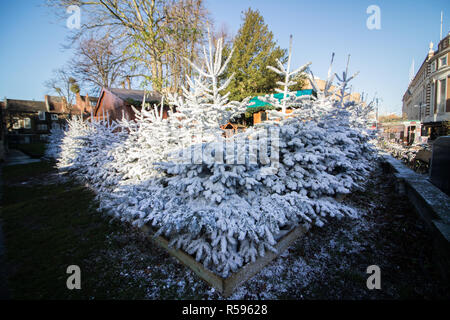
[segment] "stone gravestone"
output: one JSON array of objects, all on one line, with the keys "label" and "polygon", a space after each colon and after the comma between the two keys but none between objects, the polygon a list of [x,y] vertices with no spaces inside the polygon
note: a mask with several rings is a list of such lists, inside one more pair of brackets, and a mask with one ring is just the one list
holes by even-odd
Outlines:
[{"label": "stone gravestone", "polygon": [[431,164],[430,173],[430,181],[441,190],[448,195],[450,195],[450,136],[443,136],[436,139],[433,144],[433,148]]}]

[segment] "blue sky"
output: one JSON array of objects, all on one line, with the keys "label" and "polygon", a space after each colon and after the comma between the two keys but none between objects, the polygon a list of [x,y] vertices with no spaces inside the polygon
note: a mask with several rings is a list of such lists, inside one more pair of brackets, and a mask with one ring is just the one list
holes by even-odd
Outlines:
[{"label": "blue sky", "polygon": [[69,59],[72,53],[62,48],[69,30],[63,24],[51,15],[49,9],[43,6],[44,1],[28,0],[7,1],[0,0],[0,98],[30,99],[43,100],[46,90],[43,83],[51,77],[52,70],[63,66]]},{"label": "blue sky", "polygon": [[[376,92],[382,100],[381,112],[401,112],[401,98],[408,84],[410,67],[413,59],[417,70],[427,54],[429,41],[433,41],[436,47],[439,40],[440,22],[440,11],[444,10],[444,35],[450,31],[450,2],[434,0],[424,1],[319,1],[282,0],[276,1],[254,0],[207,0],[206,5],[217,25],[225,24],[231,33],[235,34],[242,22],[242,12],[248,8],[258,9],[273,32],[280,46],[287,48],[290,34],[294,36],[294,43],[292,63],[295,68],[311,60],[313,72],[320,77],[325,77],[332,51],[336,53],[334,71],[339,73],[344,69],[347,55],[351,54],[350,71],[360,71],[360,75],[354,80],[354,90],[367,92],[370,98]],[[0,97],[42,100],[46,90],[43,83],[51,77],[52,70],[61,67],[71,56],[70,50],[62,49],[70,30],[47,9],[42,5],[44,1],[32,0],[16,0],[14,1],[0,1]],[[368,30],[365,22],[369,16],[366,12],[367,6],[374,4],[381,8],[381,30]]]}]

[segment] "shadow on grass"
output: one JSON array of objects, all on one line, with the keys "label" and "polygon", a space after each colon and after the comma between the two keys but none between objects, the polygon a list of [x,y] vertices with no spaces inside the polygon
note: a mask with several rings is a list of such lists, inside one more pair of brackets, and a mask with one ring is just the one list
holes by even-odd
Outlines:
[{"label": "shadow on grass", "polygon": [[[192,299],[207,298],[205,293],[208,287],[192,275],[190,271],[180,265],[164,251],[160,249],[133,228],[120,222],[110,222],[106,216],[96,211],[97,205],[94,193],[82,186],[73,182],[57,182],[53,176],[57,173],[50,162],[3,167],[3,198],[0,216],[3,227],[9,275],[8,286],[12,299],[178,299]],[[66,272],[68,265],[78,265],[81,270],[81,290],[67,290],[66,283],[69,276]],[[39,182],[50,180],[52,184],[44,184]],[[179,282],[184,282],[186,286],[178,287]]]},{"label": "shadow on grass", "polygon": [[6,186],[28,180],[31,178],[38,178],[54,171],[55,171],[53,163],[45,161],[35,162],[27,164],[23,164],[7,166],[3,166],[2,170],[2,174],[3,184]]},{"label": "shadow on grass", "polygon": [[33,158],[39,158],[44,156],[46,148],[46,144],[42,142],[37,142],[39,143],[19,144],[9,144],[9,148],[12,149],[17,149],[21,151],[29,156]]},{"label": "shadow on grass", "polygon": [[[43,162],[8,167],[4,167],[4,186],[1,219],[2,219],[6,246],[6,255],[9,267],[9,286],[13,299],[33,299],[46,298],[55,299],[88,298],[107,288],[99,288],[96,284],[97,270],[91,268],[86,265],[86,260],[106,245],[107,235],[117,230],[118,226],[107,222],[102,216],[95,211],[94,194],[82,186],[71,183],[65,183],[46,185],[13,185],[12,182],[16,182],[26,177],[31,178],[51,172],[51,164]],[[66,270],[69,265],[79,265],[82,271],[82,290],[68,290],[66,286],[67,277]]]}]

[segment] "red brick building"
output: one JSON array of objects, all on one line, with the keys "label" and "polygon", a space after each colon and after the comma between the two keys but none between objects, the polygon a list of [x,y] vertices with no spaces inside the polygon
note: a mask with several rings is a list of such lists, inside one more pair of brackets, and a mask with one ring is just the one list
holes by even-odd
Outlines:
[{"label": "red brick building", "polygon": [[76,101],[74,107],[73,105],[74,113],[79,114],[89,115],[90,113],[94,111],[98,101],[98,97],[89,97],[89,95],[83,96],[78,93],[76,96]]},{"label": "red brick building", "polygon": [[80,96],[79,93],[76,97],[76,104],[69,106],[66,99],[61,97],[45,95],[44,101],[9,99],[5,98],[0,104],[2,110],[1,126],[6,136],[7,143],[32,143],[45,140],[52,128],[65,126],[67,118],[75,115],[87,117],[97,102],[97,98],[86,96]]},{"label": "red brick building", "polygon": [[[98,101],[93,112],[96,119],[102,119],[107,117],[111,120],[117,120],[122,119],[123,114],[128,119],[134,119],[135,115],[132,106],[137,109],[141,108],[144,96],[145,93],[146,97],[145,102],[152,104],[159,104],[161,100],[161,94],[154,92],[147,92],[143,90],[120,89],[116,88],[107,88],[103,87],[101,91]],[[167,117],[168,105],[164,109],[164,117]]]}]

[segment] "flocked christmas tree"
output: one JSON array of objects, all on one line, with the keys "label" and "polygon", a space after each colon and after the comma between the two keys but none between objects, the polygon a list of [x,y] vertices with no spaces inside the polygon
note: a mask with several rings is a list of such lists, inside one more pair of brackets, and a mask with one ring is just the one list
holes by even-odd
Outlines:
[{"label": "flocked christmas tree", "polygon": [[223,38],[218,39],[214,47],[208,30],[209,40],[209,47],[207,52],[206,47],[203,48],[203,62],[202,67],[197,66],[194,62],[189,61],[197,75],[194,79],[186,78],[190,89],[182,85],[183,97],[173,94],[169,95],[169,104],[176,106],[176,113],[172,121],[177,122],[181,130],[193,134],[202,136],[202,140],[207,141],[211,141],[222,135],[220,126],[226,124],[231,118],[244,112],[248,99],[241,102],[231,101],[228,100],[229,92],[222,94],[229,84],[235,74],[233,74],[223,81],[221,78],[229,63],[233,53],[233,50],[225,60],[222,58],[223,46]]},{"label": "flocked christmas tree", "polygon": [[[278,121],[264,124],[226,141],[220,135],[220,126],[237,112],[243,111],[245,103],[228,102],[227,94],[221,95],[230,79],[220,84],[219,77],[223,72],[228,59],[222,65],[222,41],[218,40],[214,49],[210,40],[209,52],[204,51],[205,68],[194,67],[198,73],[196,78],[188,80],[189,88],[183,88],[184,98],[172,96],[169,100],[177,109],[165,120],[162,116],[162,108],[136,110],[136,120],[123,120],[116,122],[70,120],[58,154],[58,166],[86,182],[97,192],[101,210],[119,219],[141,226],[145,224],[153,226],[158,234],[167,237],[172,245],[187,252],[213,271],[226,276],[270,250],[284,234],[300,224],[323,226],[329,217],[358,216],[354,209],[336,200],[335,195],[348,193],[355,188],[360,188],[371,167],[373,153],[368,141],[370,137],[360,127],[364,124],[355,118],[366,115],[370,107],[342,99],[335,100],[328,92],[318,92],[318,99],[297,101],[289,92],[290,79],[296,72],[290,72],[290,64],[285,68],[281,65],[271,69],[285,75],[283,86],[284,99],[275,103],[279,103]],[[173,161],[171,156],[186,149],[179,137],[201,133],[203,137],[187,149],[201,151],[200,161]],[[262,169],[269,165],[261,159],[267,149],[276,144],[277,148],[266,154],[271,161],[278,161],[275,172],[266,175]],[[345,76],[338,79],[337,89],[345,95],[350,79]],[[285,118],[287,108],[295,110],[292,117]],[[278,133],[261,138],[267,130],[274,130]],[[295,71],[304,71],[309,64]]]}]

